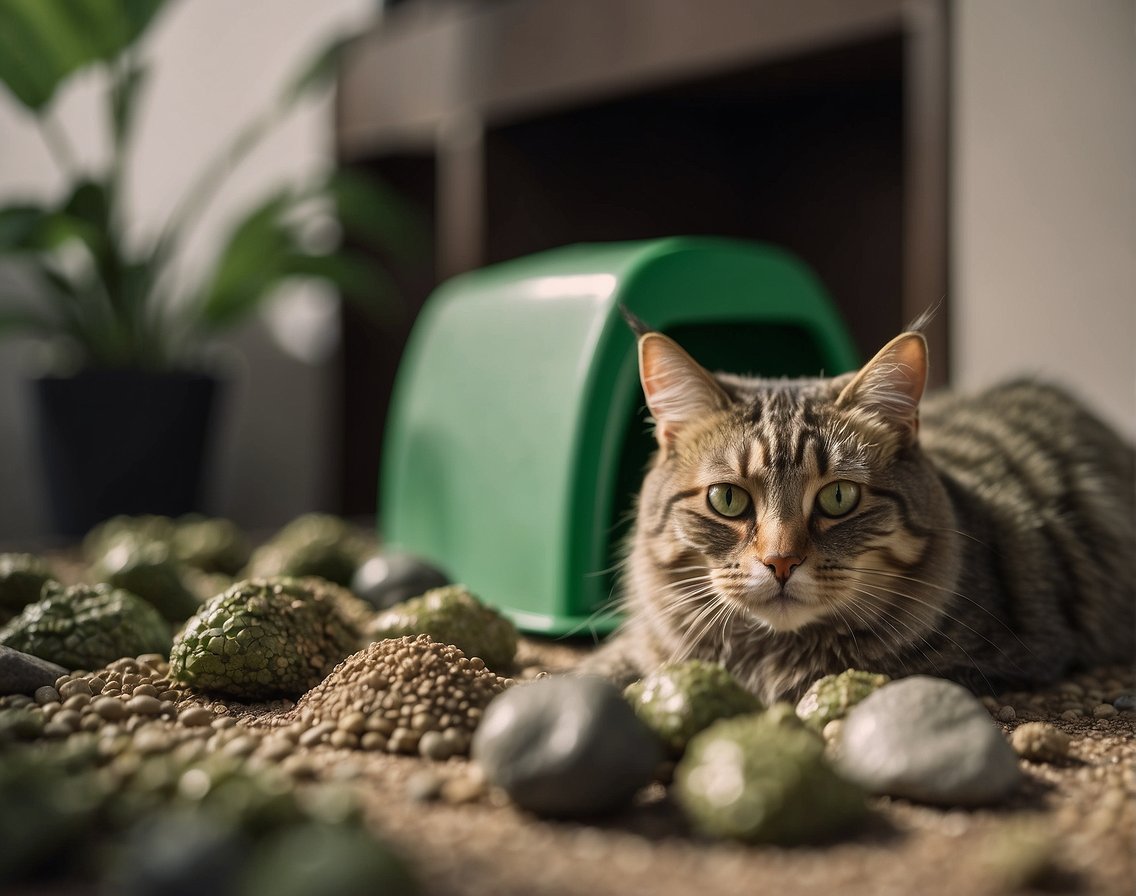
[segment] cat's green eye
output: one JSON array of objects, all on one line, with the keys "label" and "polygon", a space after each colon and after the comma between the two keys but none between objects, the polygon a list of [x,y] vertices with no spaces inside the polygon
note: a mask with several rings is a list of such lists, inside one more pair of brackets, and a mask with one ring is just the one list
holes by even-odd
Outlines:
[{"label": "cat's green eye", "polygon": [[823,515],[833,518],[841,517],[851,512],[858,504],[860,500],[860,487],[857,483],[846,480],[838,480],[827,485],[818,492],[816,499],[816,506]]},{"label": "cat's green eye", "polygon": [[708,501],[713,510],[726,517],[735,518],[744,513],[750,507],[750,496],[745,490],[735,485],[727,484],[717,484],[710,486],[708,492]]}]

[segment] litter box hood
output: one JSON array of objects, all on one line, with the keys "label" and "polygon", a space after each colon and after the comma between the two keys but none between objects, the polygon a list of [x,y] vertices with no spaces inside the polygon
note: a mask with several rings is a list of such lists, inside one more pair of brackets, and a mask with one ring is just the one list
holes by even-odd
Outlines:
[{"label": "litter box hood", "polygon": [[414,328],[396,379],[383,456],[380,523],[385,541],[435,562],[526,631],[555,635],[603,633],[613,628],[614,573],[639,483],[654,443],[645,419],[633,335],[619,312],[621,303],[653,327],[673,336],[708,369],[777,376],[843,372],[856,364],[852,342],[816,278],[796,259],[770,246],[711,238],[676,238],[657,241],[569,246],[463,274],[442,285],[428,300]]}]

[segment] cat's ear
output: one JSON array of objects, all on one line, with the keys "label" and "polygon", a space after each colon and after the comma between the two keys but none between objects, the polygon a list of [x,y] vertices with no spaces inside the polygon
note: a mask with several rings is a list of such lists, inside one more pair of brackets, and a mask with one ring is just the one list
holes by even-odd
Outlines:
[{"label": "cat's ear", "polygon": [[860,407],[882,417],[913,438],[918,430],[918,407],[926,385],[928,365],[927,344],[921,333],[907,332],[893,339],[864,366],[843,389],[837,399],[837,407]]},{"label": "cat's ear", "polygon": [[684,426],[711,413],[725,408],[729,402],[727,395],[713,377],[671,339],[658,332],[647,332],[638,339],[638,350],[640,377],[647,404],[656,425],[655,434],[660,446],[669,446]]}]

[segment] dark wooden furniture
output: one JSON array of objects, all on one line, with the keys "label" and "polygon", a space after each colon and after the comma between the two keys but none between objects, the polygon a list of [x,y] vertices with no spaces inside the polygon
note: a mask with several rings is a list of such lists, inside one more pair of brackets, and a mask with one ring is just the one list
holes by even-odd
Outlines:
[{"label": "dark wooden furniture", "polygon": [[[440,280],[460,271],[566,243],[683,234],[717,234],[770,241],[797,253],[818,273],[839,305],[863,354],[869,354],[922,311],[940,305],[929,334],[937,384],[947,371],[947,227],[948,29],[946,0],[490,0],[446,3],[423,0],[399,5],[355,44],[340,74],[336,139],[341,162],[375,171],[417,203],[432,222],[436,239],[430,259],[399,274],[413,311]],[[412,314],[405,325],[379,331],[352,319],[345,339],[342,509],[349,513],[373,512],[380,437],[390,386]]]}]

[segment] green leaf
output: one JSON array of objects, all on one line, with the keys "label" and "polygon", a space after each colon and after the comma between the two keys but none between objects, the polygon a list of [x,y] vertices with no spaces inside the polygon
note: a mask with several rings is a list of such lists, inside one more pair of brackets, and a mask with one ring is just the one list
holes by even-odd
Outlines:
[{"label": "green leaf", "polygon": [[217,264],[215,271],[204,292],[200,305],[204,324],[216,328],[234,323],[256,307],[270,289],[278,283],[285,274],[287,259],[295,251],[293,237],[283,222],[284,215],[291,206],[293,197],[287,190],[272,196],[246,216],[234,229]]},{"label": "green leaf", "polygon": [[46,220],[52,213],[41,206],[28,203],[10,205],[0,209],[0,252],[6,252],[41,248],[40,240]]},{"label": "green leaf", "polygon": [[108,229],[110,207],[106,187],[101,183],[90,180],[83,180],[78,183],[67,198],[63,201],[60,211],[78,220],[85,222],[98,229],[104,231]]},{"label": "green leaf", "polygon": [[118,154],[123,151],[132,125],[137,98],[141,89],[147,78],[148,72],[145,67],[135,64],[128,64],[122,69],[115,82],[111,96],[111,132]]},{"label": "green leaf", "polygon": [[58,322],[49,316],[36,311],[20,309],[10,310],[0,309],[0,335],[8,335],[13,333],[22,332],[33,335],[51,335],[59,331]]},{"label": "green leaf", "polygon": [[141,38],[167,0],[0,0],[0,79],[26,108],[38,114],[48,105],[57,89],[69,76],[93,63],[112,60]]},{"label": "green leaf", "polygon": [[287,103],[302,96],[308,92],[330,87],[334,82],[344,50],[350,40],[340,38],[332,41],[325,47],[319,51],[298,71],[282,94],[283,102]]},{"label": "green leaf", "polygon": [[380,180],[350,170],[339,170],[330,176],[324,188],[333,198],[337,215],[346,237],[373,251],[380,252],[393,260],[410,264],[421,263],[428,258],[431,244],[430,229],[423,211]]}]

